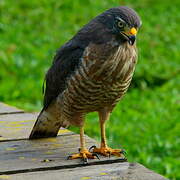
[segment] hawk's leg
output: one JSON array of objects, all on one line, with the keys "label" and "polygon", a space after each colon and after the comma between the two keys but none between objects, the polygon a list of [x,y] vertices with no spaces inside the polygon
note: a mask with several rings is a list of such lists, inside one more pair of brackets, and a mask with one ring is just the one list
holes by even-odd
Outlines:
[{"label": "hawk's leg", "polygon": [[93,149],[93,151],[91,152],[99,154],[106,156],[114,155],[119,157],[123,157],[124,159],[124,154],[123,156],[124,150],[120,149],[113,149],[107,146],[107,144],[105,132],[105,121],[109,119],[110,113],[110,112],[103,110],[104,111],[100,111],[99,114],[100,127],[101,131],[101,143],[100,148],[98,148],[95,146],[94,146],[89,149]]},{"label": "hawk's leg", "polygon": [[70,159],[74,159],[81,158],[85,164],[86,163],[88,162],[88,159],[92,159],[96,158],[100,159],[99,158],[97,155],[97,154],[90,152],[86,149],[85,144],[84,129],[83,125],[81,128],[80,126],[80,144],[81,148],[79,149],[79,153],[75,154],[72,155],[67,158]]}]

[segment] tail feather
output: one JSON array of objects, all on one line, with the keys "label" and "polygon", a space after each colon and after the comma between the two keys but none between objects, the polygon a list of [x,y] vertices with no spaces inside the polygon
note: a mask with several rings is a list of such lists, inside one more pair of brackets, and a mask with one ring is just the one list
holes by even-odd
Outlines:
[{"label": "tail feather", "polygon": [[62,119],[61,118],[60,108],[55,104],[53,104],[45,110],[42,110],[39,115],[36,121],[29,137],[29,139],[45,138],[50,137],[56,137],[60,128],[64,126],[64,123]]},{"label": "tail feather", "polygon": [[39,115],[32,130],[30,135],[29,138],[30,139],[42,138],[49,137],[53,137],[57,136],[58,131],[60,127],[61,126],[57,124],[57,126],[54,122],[55,119],[51,118],[50,117],[46,111],[42,111]]}]

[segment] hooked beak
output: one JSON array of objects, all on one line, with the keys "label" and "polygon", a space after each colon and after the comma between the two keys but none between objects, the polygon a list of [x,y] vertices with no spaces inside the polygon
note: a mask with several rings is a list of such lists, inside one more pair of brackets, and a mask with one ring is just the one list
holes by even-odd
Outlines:
[{"label": "hooked beak", "polygon": [[136,28],[132,27],[134,28],[129,29],[131,30],[127,32],[121,32],[121,33],[128,41],[130,45],[133,45],[136,39],[136,36],[137,32]]},{"label": "hooked beak", "polygon": [[132,35],[133,36],[128,36],[129,41],[128,39],[128,41],[130,45],[133,45],[136,39],[136,36]]}]

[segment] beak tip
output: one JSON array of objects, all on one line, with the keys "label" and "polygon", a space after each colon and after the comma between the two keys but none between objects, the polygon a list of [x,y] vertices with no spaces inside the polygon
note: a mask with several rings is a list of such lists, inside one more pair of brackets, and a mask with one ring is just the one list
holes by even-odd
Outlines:
[{"label": "beak tip", "polygon": [[133,45],[136,39],[136,36],[134,35],[130,36],[129,37],[129,41],[128,41],[130,45]]}]

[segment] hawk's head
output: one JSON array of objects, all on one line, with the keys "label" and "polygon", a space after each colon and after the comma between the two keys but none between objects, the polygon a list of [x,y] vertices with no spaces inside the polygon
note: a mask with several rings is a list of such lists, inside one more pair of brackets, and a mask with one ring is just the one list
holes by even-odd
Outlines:
[{"label": "hawk's head", "polygon": [[141,22],[140,18],[136,12],[132,9],[128,7],[123,6],[119,6],[121,7],[112,8],[106,11],[102,14],[99,17],[100,22],[104,24],[112,33],[117,35],[117,36],[122,38],[123,40],[127,41],[132,45],[134,44],[136,37],[137,32],[140,26],[141,26]]}]

